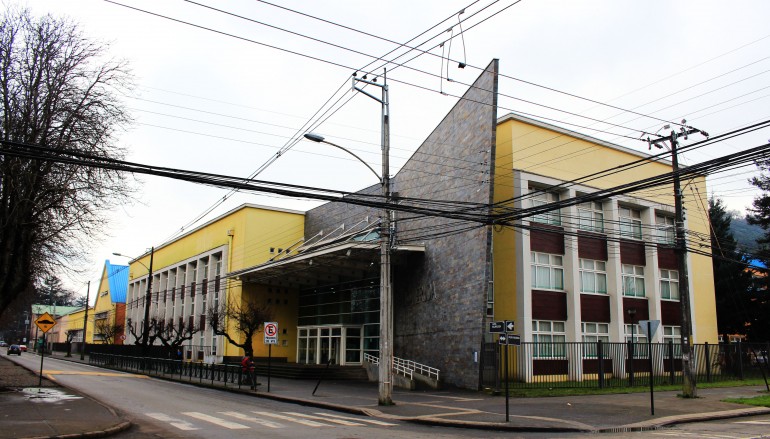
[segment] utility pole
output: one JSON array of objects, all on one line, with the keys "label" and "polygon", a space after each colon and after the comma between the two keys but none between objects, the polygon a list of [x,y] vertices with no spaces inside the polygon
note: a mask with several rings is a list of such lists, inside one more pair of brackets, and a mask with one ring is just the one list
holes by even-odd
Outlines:
[{"label": "utility pole", "polygon": [[679,171],[677,146],[679,137],[687,138],[689,134],[700,133],[708,137],[706,132],[690,127],[682,126],[679,132],[672,130],[669,136],[652,141],[648,140],[650,144],[660,148],[659,144],[669,140],[672,154],[672,163],[675,209],[675,247],[678,263],[679,287],[681,311],[681,343],[683,386],[683,396],[687,398],[693,398],[697,397],[696,383],[692,359],[692,327],[688,271],[687,266],[687,251],[684,222],[683,201]]},{"label": "utility pole", "polygon": [[90,281],[88,281],[87,286],[87,295],[85,305],[85,310],[83,326],[83,340],[81,346],[81,350],[80,357],[81,361],[84,360],[84,355],[86,346],[87,332],[88,307],[90,296]]},{"label": "utility pole", "polygon": [[148,276],[146,293],[142,340],[142,346],[143,356],[147,357],[147,347],[149,336],[149,317],[151,301],[151,290],[153,273],[152,272],[153,268],[154,246],[150,250],[150,261],[148,269]]},{"label": "utility pole", "polygon": [[[378,373],[379,377],[378,386],[378,405],[392,405],[393,374],[392,370],[393,358],[393,312],[391,274],[391,247],[393,238],[391,234],[391,211],[388,207],[391,200],[389,169],[389,102],[386,69],[383,74],[383,83],[378,85],[376,77],[371,81],[367,80],[367,74],[360,79],[354,74],[352,78],[352,85],[353,89],[381,103],[381,139],[382,161],[381,188],[386,207],[383,209],[381,222],[380,239],[380,354]],[[381,99],[362,89],[355,85],[361,82],[382,89]]]}]

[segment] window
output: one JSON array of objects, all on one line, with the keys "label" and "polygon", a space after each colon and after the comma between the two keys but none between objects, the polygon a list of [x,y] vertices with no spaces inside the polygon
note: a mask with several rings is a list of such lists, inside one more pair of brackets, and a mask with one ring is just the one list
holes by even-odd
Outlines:
[{"label": "window", "polygon": [[531,252],[532,272],[532,288],[541,289],[548,289],[563,290],[563,265],[562,256],[551,254],[535,252]]},{"label": "window", "polygon": [[641,224],[641,210],[623,207],[619,207],[620,227],[620,232],[621,236],[636,239],[642,239]]},{"label": "window", "polygon": [[660,269],[660,288],[661,298],[667,300],[673,300],[677,301],[680,299],[679,290],[679,282],[678,271],[672,270]]},{"label": "window", "polygon": [[675,244],[675,227],[674,218],[672,217],[660,215],[656,215],[656,237],[658,243],[667,244]]},{"label": "window", "polygon": [[600,261],[587,259],[580,259],[580,292],[590,293],[605,294],[607,293],[607,283],[606,264],[604,261]]},{"label": "window", "polygon": [[582,322],[582,341],[587,344],[583,345],[583,357],[595,358],[598,356],[597,351],[597,342],[601,341],[604,343],[609,343],[609,324],[607,323]]},{"label": "window", "polygon": [[603,219],[603,210],[601,202],[588,202],[577,205],[578,215],[578,229],[583,230],[597,232],[604,232]]},{"label": "window", "polygon": [[663,326],[663,341],[667,346],[670,342],[674,342],[673,343],[674,356],[681,358],[681,326]]},{"label": "window", "polygon": [[[537,189],[530,188],[530,193],[532,194],[531,203],[533,208],[560,201],[558,193],[548,192],[543,192]],[[533,217],[533,221],[541,223],[557,225],[561,225],[559,210],[557,209],[551,211],[538,214]]]},{"label": "window", "polygon": [[622,264],[622,273],[623,295],[633,297],[645,297],[644,274],[644,266],[637,266],[626,264]]},{"label": "window", "polygon": [[625,339],[627,343],[633,341],[632,351],[634,358],[647,358],[648,354],[647,343],[647,338],[641,330],[641,326],[638,324],[624,324]]},{"label": "window", "polygon": [[555,321],[541,321],[533,320],[532,324],[534,347],[534,356],[537,358],[550,358],[565,357],[565,343],[566,339],[565,326],[565,322]]}]

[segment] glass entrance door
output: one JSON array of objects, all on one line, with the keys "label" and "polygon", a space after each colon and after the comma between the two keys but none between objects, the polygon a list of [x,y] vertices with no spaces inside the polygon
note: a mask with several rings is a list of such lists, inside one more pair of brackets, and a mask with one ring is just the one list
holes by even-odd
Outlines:
[{"label": "glass entrance door", "polygon": [[330,362],[337,365],[356,364],[361,364],[361,337],[362,331],[361,327],[326,326],[328,327],[298,327],[298,345],[297,362],[301,364],[326,364]]}]

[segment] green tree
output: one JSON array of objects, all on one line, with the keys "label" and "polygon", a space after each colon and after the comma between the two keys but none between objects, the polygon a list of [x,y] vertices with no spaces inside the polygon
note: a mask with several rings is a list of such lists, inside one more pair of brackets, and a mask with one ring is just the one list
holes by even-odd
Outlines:
[{"label": "green tree", "polygon": [[34,148],[43,148],[47,151],[84,153],[103,158],[122,159],[125,152],[116,146],[116,134],[131,121],[119,98],[120,94],[130,88],[130,78],[125,63],[118,61],[102,61],[107,46],[87,40],[73,23],[50,16],[33,17],[28,10],[6,5],[0,16],[0,225],[0,316],[17,296],[29,291],[47,275],[84,266],[86,251],[97,237],[102,237],[109,209],[128,201],[131,192],[124,173],[112,170],[83,167],[76,160],[66,163],[34,158]]},{"label": "green tree", "polygon": [[737,249],[737,244],[730,229],[732,217],[721,200],[711,197],[709,201],[709,218],[712,229],[711,234],[712,262],[713,266],[718,330],[722,334],[745,334],[747,330],[746,325],[749,319],[748,310],[752,280],[751,275],[746,269],[747,258]]},{"label": "green tree", "polygon": [[[762,191],[761,195],[755,198],[747,216],[747,221],[751,224],[760,226],[764,231],[763,236],[757,240],[759,247],[756,258],[763,262],[765,268],[770,266],[770,159],[756,162],[760,172],[759,176],[751,178],[750,183]],[[770,341],[770,299],[770,278],[767,268],[756,271],[750,295],[748,336],[751,341]]]}]

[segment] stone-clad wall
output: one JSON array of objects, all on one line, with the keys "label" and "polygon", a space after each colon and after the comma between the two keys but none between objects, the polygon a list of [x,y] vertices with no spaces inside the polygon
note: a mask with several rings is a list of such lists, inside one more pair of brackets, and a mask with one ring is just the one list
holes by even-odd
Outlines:
[{"label": "stone-clad wall", "polygon": [[[427,248],[423,258],[410,258],[409,263],[394,269],[394,355],[440,368],[443,382],[474,389],[479,387],[479,364],[474,362],[474,352],[479,351],[483,336],[490,261],[490,239],[487,227],[480,224],[437,217],[403,220],[415,216],[409,213],[396,213],[396,244],[423,244]],[[494,60],[392,180],[393,190],[403,197],[441,200],[488,205],[492,197],[496,119],[497,72],[498,62]],[[379,211],[341,203],[329,203],[307,212],[305,236],[312,236],[320,229],[328,230],[342,223],[352,224],[368,214],[373,224],[379,216]],[[379,184],[361,192],[380,193]],[[486,207],[477,213],[486,214]]]}]

